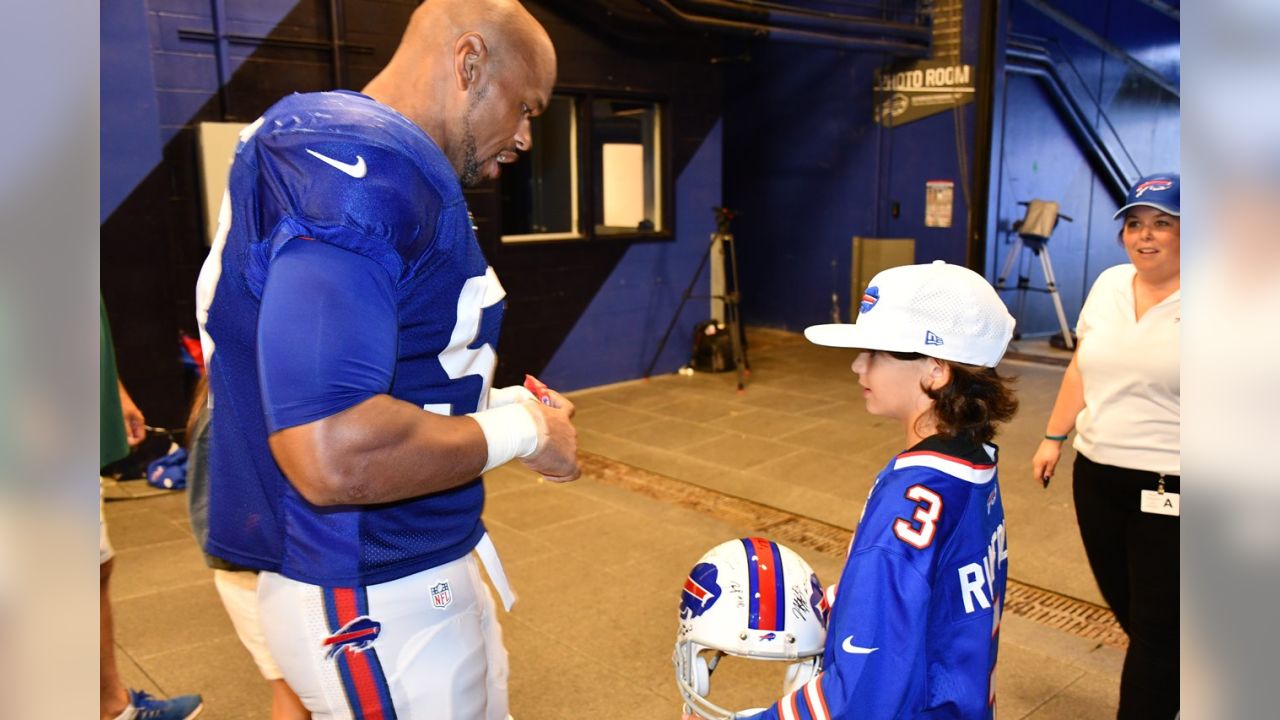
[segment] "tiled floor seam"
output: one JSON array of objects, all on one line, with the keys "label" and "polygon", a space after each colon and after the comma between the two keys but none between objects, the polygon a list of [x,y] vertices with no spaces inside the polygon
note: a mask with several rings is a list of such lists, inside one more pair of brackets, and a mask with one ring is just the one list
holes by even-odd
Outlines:
[{"label": "tiled floor seam", "polygon": [[[646,470],[584,450],[581,454],[584,473],[600,482],[622,487],[654,499],[670,502],[714,517],[719,520],[768,535],[773,539],[839,558],[844,558],[852,535],[850,530]],[[1127,647],[1127,638],[1109,609],[1009,578],[1004,611],[1077,636],[1119,648]]]},{"label": "tiled floor seam", "polygon": [[197,580],[185,583],[160,587],[146,589],[145,591],[133,594],[125,594],[117,595],[115,590],[112,590],[111,599],[113,603],[123,603],[147,597],[157,593],[174,591],[212,585],[212,569],[209,570],[210,574],[208,579]]},{"label": "tiled floor seam", "polygon": [[[592,648],[582,649],[565,642],[555,635],[544,630],[536,624],[525,621],[513,614],[519,610],[514,610],[500,619],[502,623],[515,623],[520,625],[525,631],[534,633],[542,637],[546,643],[553,644],[570,653],[582,655],[586,657],[592,657]],[[628,685],[661,698],[661,694],[641,684],[636,682],[619,672],[607,667],[601,671],[612,675]]]},{"label": "tiled floor seam", "polygon": [[1043,700],[1030,710],[1021,716],[1020,720],[1033,717],[1038,712],[1087,675],[1086,671],[1081,670],[1079,674]]},{"label": "tiled floor seam", "polygon": [[130,653],[130,658],[141,667],[143,662],[150,662],[171,654],[184,653],[190,650],[212,646],[230,640],[240,641],[228,619],[228,628],[225,632],[216,636],[194,641],[187,642],[163,650],[142,655]]},{"label": "tiled floor seam", "polygon": [[[117,657],[122,656],[128,659],[133,665],[145,678],[149,683],[162,693],[168,693],[165,689],[147,669],[142,663],[145,658],[137,656],[129,652],[118,640],[114,644]],[[146,657],[156,657],[154,655]]]}]

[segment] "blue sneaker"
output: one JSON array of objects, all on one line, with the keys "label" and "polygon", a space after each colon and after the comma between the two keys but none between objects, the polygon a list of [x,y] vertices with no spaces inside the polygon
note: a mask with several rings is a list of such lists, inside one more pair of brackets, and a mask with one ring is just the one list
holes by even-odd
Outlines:
[{"label": "blue sneaker", "polygon": [[129,690],[130,704],[134,711],[132,717],[126,713],[123,717],[131,717],[135,720],[190,720],[198,716],[203,708],[202,698],[198,695],[188,695],[167,699],[158,699],[141,690]]}]

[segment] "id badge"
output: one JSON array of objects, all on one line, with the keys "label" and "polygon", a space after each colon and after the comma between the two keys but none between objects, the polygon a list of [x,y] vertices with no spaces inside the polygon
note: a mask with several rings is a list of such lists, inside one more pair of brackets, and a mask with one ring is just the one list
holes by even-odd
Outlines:
[{"label": "id badge", "polygon": [[1179,505],[1180,501],[1179,493],[1171,492],[1160,492],[1153,490],[1141,490],[1141,511],[1145,513],[1167,515],[1176,517],[1180,515]]}]

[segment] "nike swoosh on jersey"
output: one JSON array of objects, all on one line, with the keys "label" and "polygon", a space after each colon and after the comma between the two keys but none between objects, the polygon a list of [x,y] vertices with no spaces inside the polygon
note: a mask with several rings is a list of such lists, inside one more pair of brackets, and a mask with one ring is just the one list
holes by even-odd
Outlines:
[{"label": "nike swoosh on jersey", "polygon": [[842,643],[842,648],[846,653],[853,654],[869,654],[876,651],[879,648],[867,648],[853,645],[853,636],[849,635]]},{"label": "nike swoosh on jersey", "polygon": [[306,152],[316,158],[354,178],[359,179],[365,177],[367,172],[367,168],[364,157],[357,155],[355,163],[345,163],[329,157],[308,148]]}]

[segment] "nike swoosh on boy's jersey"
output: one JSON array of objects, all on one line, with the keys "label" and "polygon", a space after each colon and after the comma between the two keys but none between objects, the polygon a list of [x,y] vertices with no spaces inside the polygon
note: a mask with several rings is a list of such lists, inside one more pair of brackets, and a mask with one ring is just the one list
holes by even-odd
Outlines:
[{"label": "nike swoosh on boy's jersey", "polygon": [[354,178],[359,179],[365,177],[367,171],[367,167],[365,161],[362,156],[357,155],[356,163],[345,163],[329,157],[308,148],[306,152],[320,160]]},{"label": "nike swoosh on boy's jersey", "polygon": [[841,647],[846,653],[853,654],[869,654],[877,650],[879,648],[867,648],[853,645],[853,636],[849,635],[843,642]]}]

